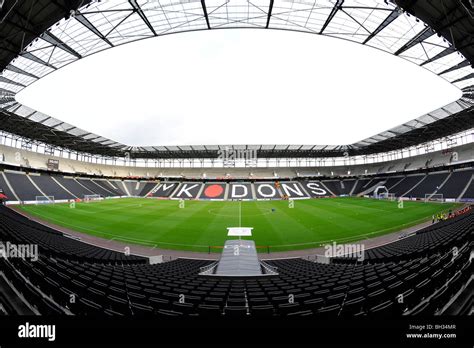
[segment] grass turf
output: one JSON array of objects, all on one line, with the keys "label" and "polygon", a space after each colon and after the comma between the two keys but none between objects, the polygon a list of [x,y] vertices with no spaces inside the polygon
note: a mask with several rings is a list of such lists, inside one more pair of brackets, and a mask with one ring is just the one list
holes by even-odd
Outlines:
[{"label": "grass turf", "polygon": [[[456,207],[455,203],[429,203],[405,201],[403,209],[398,209],[398,202],[358,198],[331,198],[294,201],[294,208],[289,208],[289,201],[248,201],[244,202],[222,201],[185,201],[185,208],[179,208],[179,201],[130,198],[84,203],[76,203],[75,209],[71,209],[68,204],[40,205],[26,205],[21,207],[24,211],[41,219],[73,230],[113,240],[162,248],[195,251],[208,252],[210,246],[222,246],[227,238],[227,227],[239,226],[239,209],[241,209],[241,226],[254,228],[252,239],[262,248],[258,250],[267,252],[270,245],[270,251],[282,251],[317,247],[328,242],[336,241],[341,243],[369,238],[399,230],[430,220],[432,215]],[[221,252],[217,247],[210,250]]]}]

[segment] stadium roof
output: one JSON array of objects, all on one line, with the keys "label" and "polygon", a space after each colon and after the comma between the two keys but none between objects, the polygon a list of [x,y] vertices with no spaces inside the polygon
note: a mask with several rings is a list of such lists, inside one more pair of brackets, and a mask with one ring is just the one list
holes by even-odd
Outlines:
[{"label": "stadium roof", "polygon": [[0,77],[0,129],[32,140],[85,153],[122,157],[129,153],[132,158],[191,158],[216,157],[218,150],[227,146],[167,146],[131,147],[83,130],[20,104],[13,98],[19,91],[42,77],[72,62],[100,51],[137,40],[187,31],[227,28],[251,28],[292,30],[345,39],[377,48],[420,65],[444,78],[463,91],[463,97],[457,101],[402,125],[351,145],[332,146],[316,145],[250,145],[233,147],[257,149],[260,157],[314,157],[368,154],[394,150],[436,139],[473,127],[474,35],[474,10],[468,0],[421,1],[411,0],[384,1],[376,0],[339,0],[311,1],[259,0],[250,2],[245,0],[189,0],[185,1],[141,0],[88,1],[60,0],[19,1],[5,0],[1,12],[0,34],[2,42],[0,53],[0,67],[3,71]]}]

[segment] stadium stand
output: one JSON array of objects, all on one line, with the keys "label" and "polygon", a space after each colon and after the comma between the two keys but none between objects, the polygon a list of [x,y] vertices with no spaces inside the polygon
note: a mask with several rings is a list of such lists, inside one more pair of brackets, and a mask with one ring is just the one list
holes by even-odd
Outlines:
[{"label": "stadium stand", "polygon": [[2,172],[0,172],[0,187],[5,195],[6,195],[8,199],[12,201],[16,201],[16,197],[12,191],[11,190],[9,186],[6,182],[4,176],[1,174],[5,174]]},{"label": "stadium stand", "polygon": [[321,182],[329,191],[335,195],[340,195],[341,193],[341,182],[338,180],[331,181],[333,180],[329,181],[323,181]]},{"label": "stadium stand", "polygon": [[[26,277],[32,284],[16,282],[23,293],[30,292],[25,297],[34,299],[30,302],[38,306],[37,310],[48,313],[61,311],[60,306],[78,315],[92,315],[101,313],[113,315],[188,315],[244,317],[248,315],[263,316],[311,315],[324,316],[334,316],[396,314],[407,312],[434,294],[437,288],[453,275],[458,273],[465,281],[468,255],[465,247],[454,262],[449,255],[433,255],[428,258],[416,258],[412,260],[374,265],[322,265],[300,259],[269,261],[271,265],[278,268],[280,276],[270,279],[245,279],[239,280],[211,279],[196,275],[201,267],[207,265],[209,261],[189,260],[181,259],[160,265],[146,265],[140,266],[126,265],[118,266],[98,264],[80,264],[60,259],[54,260],[42,257],[35,264],[20,259],[11,261],[12,267]],[[58,308],[41,307],[45,300],[37,301],[39,291],[54,300]],[[395,301],[397,294],[404,294],[405,300],[402,305]],[[75,303],[70,303],[70,294],[76,294],[80,300]],[[179,303],[179,294],[185,294],[186,303]],[[288,303],[289,294],[294,295],[295,303]],[[442,267],[443,273],[435,273]],[[450,287],[453,293],[457,288]]]},{"label": "stadium stand", "polygon": [[55,180],[56,180],[70,192],[78,198],[84,198],[85,195],[90,195],[95,193],[93,192],[81,185],[75,180],[73,178],[69,178],[60,176],[54,176]]},{"label": "stadium stand", "polygon": [[[459,171],[452,172],[450,177],[445,183],[437,192],[444,195],[442,196],[445,198],[457,199],[461,194],[465,188],[471,178],[473,174],[472,170],[465,170]],[[466,198],[471,197],[467,195]]]},{"label": "stadium stand", "polygon": [[322,181],[322,182],[330,191],[336,195],[349,195],[353,188],[355,183],[355,180],[332,180],[330,181]]},{"label": "stadium stand", "polygon": [[41,254],[47,257],[52,257],[60,255],[66,255],[71,260],[83,262],[90,261],[95,262],[116,263],[120,262],[143,263],[147,259],[136,256],[127,256],[121,253],[101,248],[66,237],[63,233],[57,231],[31,220],[16,212],[6,207],[0,205],[0,222],[1,240],[13,242],[19,244],[38,244]]},{"label": "stadium stand", "polygon": [[78,183],[86,188],[94,194],[97,194],[103,197],[109,197],[114,195],[111,191],[105,189],[94,181],[89,179],[81,178],[76,178],[76,179]]},{"label": "stadium stand", "polygon": [[341,194],[344,195],[349,195],[352,191],[355,185],[356,181],[357,180],[342,180],[341,183]]},{"label": "stadium stand", "polygon": [[433,174],[428,174],[422,182],[407,193],[406,196],[411,197],[424,198],[426,194],[431,194],[435,192],[437,188],[441,186],[448,176],[448,173],[437,173]]},{"label": "stadium stand", "polygon": [[470,185],[469,186],[465,192],[462,198],[467,200],[468,199],[472,201],[474,196],[474,181],[471,181]]},{"label": "stadium stand", "polygon": [[474,214],[472,209],[465,213],[447,220],[439,222],[421,230],[412,235],[395,242],[379,247],[367,250],[364,256],[364,262],[384,262],[409,258],[427,256],[432,254],[446,252],[450,250],[455,246],[460,247],[462,243],[471,240],[474,235]]},{"label": "stadium stand", "polygon": [[384,185],[389,191],[390,191],[392,187],[393,187],[400,182],[403,178],[403,177],[396,176],[394,177],[388,177]]},{"label": "stadium stand", "polygon": [[106,191],[111,196],[121,196],[120,192],[116,189],[115,189],[104,179],[99,180],[95,179],[92,180],[92,182],[98,186],[99,186],[99,188]]},{"label": "stadium stand", "polygon": [[33,184],[25,173],[19,172],[18,173],[14,172],[5,172],[4,174],[11,185],[16,194],[21,201],[35,201],[37,196],[43,196],[44,194],[39,191]]},{"label": "stadium stand", "polygon": [[[74,178],[61,176],[57,174],[38,173],[26,175],[25,173],[8,171],[3,173],[8,178],[9,186],[0,173],[0,186],[10,201],[16,201],[15,191],[21,201],[34,201],[36,196],[52,196],[57,200],[66,200],[78,198],[82,199],[86,195],[99,195],[103,197],[121,196],[144,197],[151,193],[150,197],[157,196],[151,192],[159,186],[159,181],[132,180],[102,179],[79,177]],[[464,199],[472,199],[472,191],[467,187],[474,171],[469,167],[465,169],[449,172],[445,168],[425,174],[414,174],[401,177],[399,173],[382,177],[366,178],[362,177],[358,179],[326,180],[321,181],[298,178],[298,182],[305,186],[308,181],[317,183],[322,190],[329,191],[325,195],[372,195],[378,186],[384,186],[396,197],[416,198],[423,199],[432,194],[442,194],[444,199],[460,199],[462,193]],[[193,181],[189,185],[203,185],[203,181]],[[170,192],[163,196],[161,192],[159,196],[168,197]],[[258,185],[263,182],[256,181],[253,185]],[[314,197],[325,196],[322,194],[315,194]],[[222,182],[233,182],[228,179]],[[273,198],[281,198],[279,194]],[[244,184],[246,181],[237,181]],[[284,181],[290,183],[293,181]]]},{"label": "stadium stand", "polygon": [[[362,263],[349,263],[321,264],[301,259],[269,260],[268,264],[278,269],[278,275],[270,277],[234,279],[197,275],[202,267],[210,265],[213,261],[182,259],[155,265],[147,265],[144,258],[129,256],[85,244],[65,237],[60,233],[30,220],[5,207],[0,207],[0,224],[2,240],[17,242],[34,242],[40,245],[41,253],[38,261],[18,258],[0,260],[5,276],[39,314],[70,313],[80,315],[106,314],[111,315],[158,315],[167,316],[188,315],[241,317],[250,316],[293,316],[314,315],[322,317],[364,315],[398,315],[411,312],[418,314],[435,313],[459,290],[472,272],[472,265],[469,261],[472,239],[474,214],[469,212],[428,228],[404,240],[368,251],[368,258]],[[77,295],[78,302],[70,303],[70,294]],[[404,296],[403,304],[395,300],[400,293]],[[451,248],[458,247],[458,254],[454,259]],[[185,294],[185,303],[180,303],[179,294]],[[294,303],[287,302],[289,294],[294,295]],[[17,232],[20,225],[22,233]]]},{"label": "stadium stand", "polygon": [[424,179],[426,177],[423,175],[413,175],[411,176],[407,176],[397,184],[390,189],[391,194],[392,192],[396,197],[400,197],[404,196],[407,192],[411,191],[416,185],[420,183],[420,181]]},{"label": "stadium stand", "polygon": [[107,180],[106,182],[112,189],[114,191],[120,196],[127,196],[127,193],[125,192],[121,181],[115,180]]},{"label": "stadium stand", "polygon": [[156,182],[147,182],[143,187],[139,195],[139,196],[146,197],[150,192],[157,184]]},{"label": "stadium stand", "polygon": [[123,190],[119,181],[107,180],[103,180],[102,183],[104,187],[105,188],[113,192],[115,196],[127,196],[127,195]]},{"label": "stadium stand", "polygon": [[140,196],[141,193],[146,183],[138,181],[134,181],[124,180],[123,183],[126,187],[127,191],[129,192],[131,196]]},{"label": "stadium stand", "polygon": [[77,198],[68,192],[63,188],[55,181],[48,175],[44,174],[42,175],[34,175],[30,176],[30,177],[45,195],[49,196],[53,196],[55,200],[67,200]]},{"label": "stadium stand", "polygon": [[373,180],[369,179],[359,179],[357,182],[353,191],[353,194],[356,195],[360,193],[366,186],[367,185]]}]

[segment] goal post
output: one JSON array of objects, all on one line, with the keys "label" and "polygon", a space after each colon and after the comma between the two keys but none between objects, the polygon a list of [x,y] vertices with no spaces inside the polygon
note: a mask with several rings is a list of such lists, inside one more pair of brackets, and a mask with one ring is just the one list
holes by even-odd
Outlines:
[{"label": "goal post", "polygon": [[395,194],[391,193],[387,193],[384,198],[391,201],[395,201],[396,199]]},{"label": "goal post", "polygon": [[102,200],[102,198],[101,196],[97,194],[92,194],[94,195],[84,195],[84,199],[83,201],[87,203],[90,202],[92,202]]},{"label": "goal post", "polygon": [[54,196],[35,196],[35,204],[54,204],[55,202]]},{"label": "goal post", "polygon": [[443,194],[425,194],[424,202],[444,202],[444,198]]},{"label": "goal post", "polygon": [[394,194],[389,192],[387,188],[384,186],[379,186],[375,189],[374,194],[374,198],[379,199],[395,200],[395,196]]}]

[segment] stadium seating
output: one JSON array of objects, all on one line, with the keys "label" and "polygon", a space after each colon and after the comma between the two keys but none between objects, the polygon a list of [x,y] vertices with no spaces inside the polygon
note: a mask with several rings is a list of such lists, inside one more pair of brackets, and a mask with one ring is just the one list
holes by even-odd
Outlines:
[{"label": "stadium seating", "polygon": [[67,200],[76,198],[72,194],[68,192],[54,181],[51,176],[47,175],[30,175],[31,178],[44,194],[48,196],[53,196],[55,200]]},{"label": "stadium seating", "polygon": [[330,181],[323,181],[323,183],[330,191],[336,195],[349,195],[353,188],[355,183],[355,180],[332,180]]},{"label": "stadium seating", "polygon": [[[408,261],[382,263],[374,265],[323,265],[301,259],[278,260],[269,262],[279,270],[279,277],[239,279],[209,278],[198,275],[200,267],[207,265],[208,261],[181,259],[158,265],[124,265],[120,266],[72,262],[64,259],[42,257],[36,262],[18,259],[11,260],[12,267],[27,278],[32,285],[59,305],[57,311],[62,307],[78,315],[106,314],[139,315],[192,315],[244,317],[248,315],[265,316],[309,315],[326,316],[346,316],[359,314],[388,315],[399,314],[413,309],[424,300],[433,295],[457,274],[465,280],[468,270],[468,249],[464,247],[454,261],[449,253],[443,255],[435,254],[427,258],[418,258]],[[405,300],[400,304],[395,300],[399,294],[404,294]],[[79,300],[74,303],[70,303],[70,294],[75,294]],[[31,288],[21,292],[32,292]],[[457,289],[450,287],[450,293]],[[20,289],[26,284],[19,284]]]},{"label": "stadium seating", "polygon": [[[123,195],[118,189],[114,188],[110,185],[107,180],[94,180],[93,178],[92,182],[98,186],[99,186],[100,189],[106,191],[108,195],[107,196],[107,197],[114,196],[119,196]],[[96,192],[95,189],[94,192]]]},{"label": "stadium seating", "polygon": [[126,187],[131,196],[140,196],[141,193],[145,185],[145,182],[135,181],[130,181],[126,180],[122,182]]},{"label": "stadium seating", "polygon": [[31,220],[0,204],[0,234],[1,240],[19,244],[36,244],[38,245],[42,255],[48,256],[62,255],[66,254],[69,259],[83,262],[87,261],[100,262],[118,262],[143,263],[147,259],[136,256],[126,256],[125,254],[94,246],[66,237],[63,233]]},{"label": "stadium seating", "polygon": [[459,247],[461,243],[467,240],[471,240],[474,235],[474,214],[471,209],[469,212],[463,214],[445,221],[441,221],[423,229],[418,231],[411,236],[407,236],[400,240],[386,245],[364,251],[364,262],[383,262],[430,255],[434,253],[448,251],[455,246]]},{"label": "stadium seating", "polygon": [[140,196],[145,197],[157,184],[156,182],[149,182],[144,185],[139,195]]},{"label": "stadium seating", "polygon": [[[449,178],[446,183],[436,192],[444,195],[442,196],[445,198],[457,199],[459,197],[471,178],[473,174],[473,170],[465,170],[463,171],[459,171],[453,172]],[[473,198],[473,196],[466,195],[466,198]]]},{"label": "stadium seating", "polygon": [[[188,259],[180,259],[156,265],[145,264],[143,258],[124,255],[88,245],[66,238],[60,233],[33,222],[4,207],[0,207],[0,223],[2,239],[25,243],[38,243],[42,251],[37,261],[18,258],[0,259],[1,268],[9,281],[38,312],[44,314],[70,313],[80,315],[100,315],[219,316],[239,317],[254,316],[301,316],[312,315],[321,317],[367,315],[375,316],[414,313],[418,314],[435,313],[460,289],[472,272],[472,264],[469,260],[472,244],[472,230],[474,215],[470,212],[429,228],[413,237],[394,243],[395,247],[388,249],[376,248],[364,263],[347,263],[321,264],[298,258],[266,261],[278,269],[277,276],[233,278],[199,276],[200,268],[209,265],[212,261]],[[453,258],[453,246],[458,247],[458,254]]]},{"label": "stadium seating", "polygon": [[410,197],[424,198],[426,194],[430,194],[434,193],[441,184],[445,181],[448,176],[448,173],[436,173],[434,174],[430,174],[426,176],[424,180],[406,194],[405,196]]},{"label": "stadium seating", "polygon": [[70,192],[78,198],[84,198],[85,195],[89,195],[94,194],[94,193],[78,183],[75,179],[71,178],[67,178],[60,176],[55,176],[56,180]]},{"label": "stadium seating", "polygon": [[0,188],[5,195],[6,195],[9,200],[11,200],[15,201],[16,199],[13,193],[10,189],[5,180],[1,172],[0,175]]},{"label": "stadium seating", "polygon": [[106,182],[108,185],[112,190],[114,192],[119,196],[127,196],[126,192],[125,192],[121,181],[115,180],[107,180]]},{"label": "stadium seating", "polygon": [[402,177],[396,176],[394,177],[389,177],[387,178],[385,183],[384,186],[390,191],[391,188],[397,184],[402,180]]},{"label": "stadium seating", "polygon": [[359,179],[357,182],[353,192],[354,195],[356,195],[358,194],[365,189],[369,188],[367,187],[372,180],[370,179]]},{"label": "stadium seating", "polygon": [[472,200],[474,196],[474,181],[472,181],[470,185],[464,194],[462,198],[464,199],[468,199]]},{"label": "stadium seating", "polygon": [[10,184],[14,189],[16,193],[20,200],[25,201],[35,201],[37,196],[41,196],[43,195],[31,182],[26,174],[22,173],[4,172],[5,175]]},{"label": "stadium seating", "polygon": [[[0,174],[0,187],[11,202],[18,199],[22,201],[34,201],[37,196],[54,196],[55,200],[65,200],[78,198],[82,199],[87,195],[99,195],[103,197],[117,197],[121,196],[146,197],[159,183],[155,180],[121,180],[115,179],[76,177],[67,177],[56,174],[52,175],[46,174],[27,174],[20,172],[7,172]],[[441,194],[447,199],[460,199],[463,193],[463,199],[473,199],[472,189],[468,189],[464,192],[473,174],[472,168],[450,172],[446,170],[424,174],[413,174],[405,176],[396,173],[392,176],[362,177],[358,179],[348,179],[316,180],[299,178],[294,181],[289,180],[285,182],[292,183],[319,182],[318,185],[322,188],[327,188],[330,193],[313,195],[315,197],[333,194],[337,196],[346,195],[358,196],[365,195],[372,195],[378,186],[384,186],[396,197],[400,197],[424,199],[426,195]],[[15,192],[12,192],[3,175],[5,176]],[[193,181],[193,183],[203,184],[203,182]],[[263,199],[269,197],[261,197],[257,195],[257,198]],[[164,196],[168,197],[172,192],[169,192]],[[278,195],[273,198],[282,198]],[[258,185],[259,181],[253,184]]]},{"label": "stadium seating", "polygon": [[407,176],[397,184],[390,189],[390,192],[394,194],[397,197],[403,197],[405,194],[413,189],[415,185],[416,185],[421,182],[420,181],[424,179],[426,177],[423,175],[413,175],[411,176]]},{"label": "stadium seating", "polygon": [[77,181],[78,183],[86,188],[93,193],[98,194],[103,197],[109,197],[115,195],[110,191],[106,189],[105,189],[94,181],[89,179],[78,178]]}]

